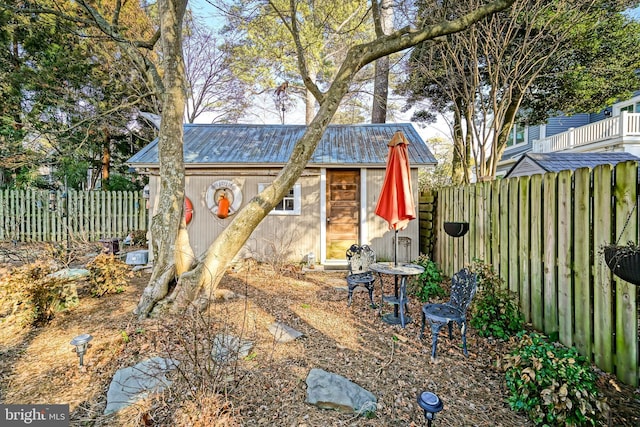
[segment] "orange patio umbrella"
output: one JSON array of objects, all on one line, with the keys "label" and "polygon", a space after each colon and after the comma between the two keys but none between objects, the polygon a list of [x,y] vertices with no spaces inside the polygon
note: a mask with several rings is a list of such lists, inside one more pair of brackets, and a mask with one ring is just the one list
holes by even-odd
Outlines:
[{"label": "orange patio umbrella", "polygon": [[397,233],[408,225],[409,221],[416,218],[416,214],[411,181],[408,153],[408,142],[402,131],[397,131],[388,144],[389,148],[386,171],[383,184],[377,205],[374,213],[388,222],[390,230],[394,230],[395,234],[394,255],[394,262],[397,266]]}]

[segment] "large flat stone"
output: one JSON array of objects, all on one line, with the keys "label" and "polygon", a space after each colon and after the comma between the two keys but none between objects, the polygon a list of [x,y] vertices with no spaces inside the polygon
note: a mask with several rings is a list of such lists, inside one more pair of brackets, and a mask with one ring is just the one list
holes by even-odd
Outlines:
[{"label": "large flat stone", "polygon": [[354,383],[342,376],[319,369],[315,368],[310,371],[306,380],[307,388],[307,397],[306,402],[317,406],[324,409],[332,409],[344,412],[355,412],[361,414],[368,412],[375,412],[377,408],[377,399],[372,393]]},{"label": "large flat stone", "polygon": [[136,401],[146,397],[150,394],[159,392],[172,383],[166,378],[165,374],[176,367],[178,363],[176,360],[159,357],[155,357],[139,363],[134,366],[120,369],[116,372],[112,380],[107,393],[107,405],[104,413],[109,414],[117,411],[136,402]]}]

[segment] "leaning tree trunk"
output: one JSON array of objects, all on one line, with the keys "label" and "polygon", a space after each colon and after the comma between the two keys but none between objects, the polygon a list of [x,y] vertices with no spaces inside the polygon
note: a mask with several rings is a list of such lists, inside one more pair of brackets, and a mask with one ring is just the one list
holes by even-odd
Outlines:
[{"label": "leaning tree trunk", "polygon": [[308,127],[304,135],[295,145],[290,159],[271,184],[239,211],[230,223],[207,250],[203,260],[195,269],[181,276],[178,285],[167,301],[171,304],[171,312],[180,312],[192,303],[199,309],[204,308],[213,298],[213,294],[225,273],[227,267],[248,239],[255,228],[285,195],[295,183],[305,168],[324,132],[338,108],[343,97],[347,92],[355,72],[350,71],[362,68],[358,56],[352,54],[347,56],[342,68],[346,68],[333,83],[323,101],[318,112]]},{"label": "leaning tree trunk", "polygon": [[186,8],[187,0],[159,0],[162,51],[165,57],[163,81],[165,90],[161,95],[162,103],[162,117],[159,135],[160,192],[157,213],[152,219],[151,236],[154,264],[150,280],[142,295],[136,311],[140,317],[146,317],[152,308],[167,295],[171,284],[175,282],[177,276],[188,270],[193,263],[193,253],[190,246],[183,213],[184,205],[184,187],[185,182],[183,152],[183,119],[186,99],[184,66],[182,54],[181,37],[182,22]]},{"label": "leaning tree trunk", "polygon": [[[272,183],[240,210],[231,222],[209,247],[202,261],[192,270],[180,275],[176,286],[170,295],[157,305],[172,312],[182,312],[191,306],[202,309],[210,301],[229,264],[261,221],[285,195],[303,172],[325,130],[335,113],[353,78],[362,67],[382,57],[414,46],[422,42],[462,30],[488,15],[508,7],[514,0],[497,0],[453,21],[448,21],[415,31],[408,28],[350,49],[327,93],[323,95],[309,78],[307,73],[303,72],[305,84],[319,100],[320,108],[301,139],[295,144],[290,159]],[[162,213],[164,229],[159,230],[171,238],[171,227],[177,227],[176,221],[184,227],[182,216],[183,192],[170,195],[163,175],[161,197],[171,200],[161,204],[160,211],[165,208],[170,209],[172,214]],[[161,167],[161,173],[168,173],[173,187],[184,181],[184,172],[171,171]],[[153,304],[143,306],[142,300],[138,307],[139,316],[144,318],[150,311]],[[163,271],[166,277],[172,264],[167,263],[161,268],[154,268],[154,275],[158,278]],[[183,168],[182,156],[171,150],[171,160],[179,158],[179,166]],[[174,255],[180,255],[175,247],[176,239],[174,235],[173,244]],[[295,44],[302,46],[298,37]]]}]

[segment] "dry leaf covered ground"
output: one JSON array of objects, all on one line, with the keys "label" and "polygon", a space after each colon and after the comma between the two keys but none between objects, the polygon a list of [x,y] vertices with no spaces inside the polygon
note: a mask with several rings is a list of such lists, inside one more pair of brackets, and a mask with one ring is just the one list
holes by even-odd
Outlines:
[{"label": "dry leaf covered ground", "polygon": [[[131,314],[148,279],[148,272],[137,272],[124,293],[96,299],[88,295],[80,284],[80,303],[77,308],[57,315],[48,326],[35,329],[20,328],[7,317],[0,320],[0,403],[70,404],[71,425],[120,426],[379,426],[425,426],[424,416],[416,401],[419,392],[428,390],[436,393],[444,402],[444,409],[438,416],[435,426],[531,426],[527,418],[510,410],[499,361],[509,350],[508,344],[478,337],[472,327],[468,332],[469,358],[463,357],[458,333],[451,342],[443,336],[439,341],[437,364],[430,362],[430,332],[419,340],[419,303],[410,304],[410,315],[418,319],[404,329],[381,322],[378,311],[368,307],[366,292],[356,292],[352,307],[347,308],[344,272],[312,272],[277,275],[264,266],[246,264],[224,277],[221,287],[236,294],[235,298],[225,299],[226,293],[203,315],[140,322]],[[173,383],[164,393],[144,400],[114,415],[103,416],[109,383],[116,370],[156,355],[171,357],[180,361],[179,369],[170,375]],[[306,376],[311,368],[319,368],[342,375],[373,393],[379,399],[376,415],[369,418],[320,409],[306,403]],[[640,394],[607,375],[600,375],[599,386],[611,407],[610,425],[640,426]],[[227,365],[214,364],[209,356],[213,336],[218,333],[229,333],[254,342],[253,350],[248,357]],[[272,322],[281,322],[303,333],[304,337],[289,343],[276,343],[267,328]],[[94,338],[85,359],[85,368],[80,370],[69,341],[80,333],[90,333]]]}]

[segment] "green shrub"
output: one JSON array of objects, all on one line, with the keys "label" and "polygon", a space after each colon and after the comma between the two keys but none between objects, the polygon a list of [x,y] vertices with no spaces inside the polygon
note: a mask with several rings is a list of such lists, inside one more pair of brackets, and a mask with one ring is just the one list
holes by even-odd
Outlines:
[{"label": "green shrub", "polygon": [[100,254],[86,265],[89,272],[89,287],[91,294],[95,297],[101,297],[107,294],[122,293],[128,283],[128,279],[133,276],[129,266],[125,263],[111,254]]},{"label": "green shrub", "polygon": [[63,310],[78,303],[76,288],[67,280],[49,276],[55,270],[52,265],[42,262],[36,262],[16,268],[5,279],[2,285],[2,295],[5,302],[12,302],[11,311],[19,322],[25,325],[42,325],[48,323],[54,316],[56,311]]},{"label": "green shrub", "polygon": [[470,325],[475,328],[480,336],[486,337],[491,336],[501,339],[507,339],[523,330],[524,321],[515,296],[503,287],[504,282],[491,266],[475,260],[470,269],[478,276],[478,290],[473,303]]},{"label": "green shrub", "polygon": [[609,410],[605,402],[599,400],[595,383],[596,378],[585,358],[579,355],[575,348],[567,348],[557,343],[550,343],[542,336],[534,333],[528,334],[524,333],[517,335],[520,339],[517,348],[505,359],[506,383],[510,393],[508,401],[513,410],[526,412],[530,419],[537,425],[595,425],[597,413],[605,413]]},{"label": "green shrub", "polygon": [[421,266],[424,268],[424,272],[414,278],[412,293],[422,302],[427,302],[430,297],[441,297],[447,295],[441,285],[443,279],[441,271],[435,262],[430,259],[427,255],[421,254],[413,263]]}]

